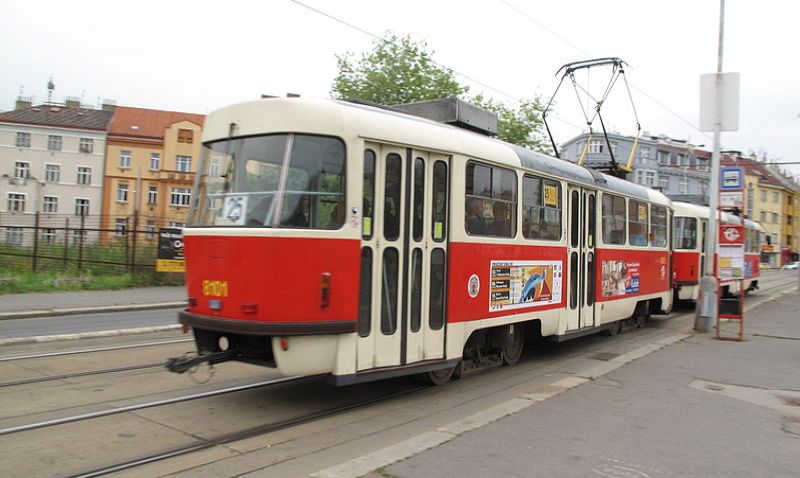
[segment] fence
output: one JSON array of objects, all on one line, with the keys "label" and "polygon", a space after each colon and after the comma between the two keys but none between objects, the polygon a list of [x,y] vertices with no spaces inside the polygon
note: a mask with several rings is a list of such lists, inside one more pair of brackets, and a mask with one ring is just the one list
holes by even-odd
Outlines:
[{"label": "fence", "polygon": [[0,271],[74,271],[101,274],[131,273],[135,274],[154,273],[158,247],[158,229],[164,227],[183,227],[181,223],[170,222],[166,219],[135,213],[129,216],[115,216],[105,215],[83,216],[46,214],[37,212],[28,214],[10,213],[0,213]]}]

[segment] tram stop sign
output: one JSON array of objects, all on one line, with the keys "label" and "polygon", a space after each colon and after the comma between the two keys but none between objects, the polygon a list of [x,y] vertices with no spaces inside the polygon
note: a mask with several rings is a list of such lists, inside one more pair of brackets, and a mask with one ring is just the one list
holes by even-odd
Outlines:
[{"label": "tram stop sign", "polygon": [[744,229],[742,225],[721,225],[719,231],[719,246],[728,245],[744,245],[744,241],[745,237],[744,233]]}]

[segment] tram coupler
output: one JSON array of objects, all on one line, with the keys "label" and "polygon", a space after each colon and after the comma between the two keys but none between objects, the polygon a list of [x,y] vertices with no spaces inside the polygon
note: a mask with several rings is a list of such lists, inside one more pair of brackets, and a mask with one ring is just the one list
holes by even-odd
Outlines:
[{"label": "tram coupler", "polygon": [[164,366],[170,371],[181,374],[198,365],[207,362],[211,365],[235,359],[241,353],[236,349],[230,349],[228,350],[213,352],[202,352],[195,356],[183,355],[185,356],[168,358]]}]

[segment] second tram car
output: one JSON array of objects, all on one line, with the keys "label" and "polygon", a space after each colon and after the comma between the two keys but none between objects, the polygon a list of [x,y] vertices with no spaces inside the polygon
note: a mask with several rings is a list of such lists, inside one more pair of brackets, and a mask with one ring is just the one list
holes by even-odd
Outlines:
[{"label": "second tram car", "polygon": [[[704,274],[704,265],[707,219],[710,213],[709,207],[681,202],[673,202],[675,214],[674,221],[674,260],[675,300],[697,300],[699,289],[699,280]],[[761,225],[748,219],[744,219],[745,233],[744,287],[747,292],[758,288],[758,280],[760,276],[760,245],[765,232]],[[739,280],[729,280],[721,282],[723,296],[739,292]],[[742,219],[729,213],[721,213],[721,224],[742,224]]]},{"label": "second tram car", "polygon": [[421,372],[436,384],[484,367],[516,363],[527,335],[565,339],[605,330],[615,333],[625,320],[641,324],[651,312],[667,312],[672,308],[671,237],[672,208],[670,200],[659,192],[469,131],[401,113],[358,104],[295,99],[263,99],[212,111],[204,125],[204,152],[194,192],[191,224],[184,231],[189,308],[180,314],[180,323],[193,330],[199,355],[193,360],[174,361],[170,368],[178,372],[203,361],[237,360],[273,367],[284,375],[327,374],[339,385]]}]

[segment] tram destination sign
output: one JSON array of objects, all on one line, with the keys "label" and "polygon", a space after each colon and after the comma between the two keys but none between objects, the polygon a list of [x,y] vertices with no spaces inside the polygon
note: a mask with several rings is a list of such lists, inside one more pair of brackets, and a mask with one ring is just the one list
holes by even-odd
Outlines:
[{"label": "tram destination sign", "polygon": [[159,245],[157,254],[156,267],[156,272],[176,272],[181,273],[185,272],[185,265],[184,248],[181,229],[175,228],[161,228],[159,231]]},{"label": "tram destination sign", "polygon": [[744,189],[744,170],[740,167],[724,167],[720,169],[720,191],[740,191]]}]

